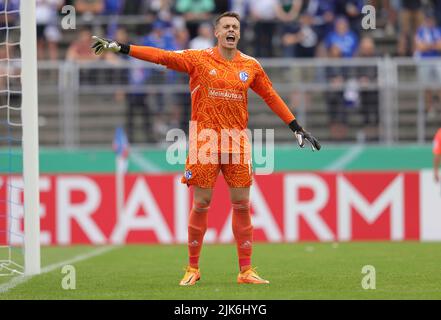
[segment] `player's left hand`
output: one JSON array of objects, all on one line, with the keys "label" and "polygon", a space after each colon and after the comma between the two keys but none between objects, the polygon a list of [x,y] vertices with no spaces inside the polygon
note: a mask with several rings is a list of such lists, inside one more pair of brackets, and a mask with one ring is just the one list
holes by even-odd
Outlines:
[{"label": "player's left hand", "polygon": [[304,149],[305,143],[306,141],[309,142],[313,151],[321,149],[321,145],[317,139],[313,136],[312,137],[311,133],[305,130],[300,126],[296,120],[293,120],[289,125],[290,128],[294,133],[298,142],[299,146]]}]

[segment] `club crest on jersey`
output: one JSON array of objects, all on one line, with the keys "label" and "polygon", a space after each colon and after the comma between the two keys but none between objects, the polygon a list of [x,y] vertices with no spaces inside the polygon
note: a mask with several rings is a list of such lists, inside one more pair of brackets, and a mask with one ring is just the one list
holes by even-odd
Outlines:
[{"label": "club crest on jersey", "polygon": [[239,74],[240,79],[242,82],[246,82],[248,80],[249,76],[247,72],[243,71],[242,70]]},{"label": "club crest on jersey", "polygon": [[192,174],[191,170],[185,170],[185,177],[187,180],[191,179],[192,175]]}]

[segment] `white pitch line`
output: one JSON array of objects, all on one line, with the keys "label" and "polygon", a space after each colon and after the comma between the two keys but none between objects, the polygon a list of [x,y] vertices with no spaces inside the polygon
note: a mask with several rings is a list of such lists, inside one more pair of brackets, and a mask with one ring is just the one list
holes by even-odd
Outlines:
[{"label": "white pitch line", "polygon": [[[118,247],[116,245],[111,247],[102,247],[87,253],[76,256],[73,258],[53,264],[45,267],[41,269],[40,275],[43,274],[48,273],[64,266],[65,265],[73,264],[82,261],[95,257],[108,252]],[[14,278],[8,282],[4,284],[0,285],[0,294],[5,293],[21,284],[26,282],[35,276],[27,276],[21,275],[23,276],[18,276]]]},{"label": "white pitch line", "polygon": [[325,167],[324,171],[336,171],[345,169],[345,167],[357,157],[364,149],[365,148],[361,145],[357,145],[357,146],[350,148],[349,150],[336,160],[326,167]]},{"label": "white pitch line", "polygon": [[129,155],[130,160],[131,160],[137,164],[138,166],[144,170],[144,172],[160,172],[163,170],[148,160],[144,158],[141,154],[132,151]]}]

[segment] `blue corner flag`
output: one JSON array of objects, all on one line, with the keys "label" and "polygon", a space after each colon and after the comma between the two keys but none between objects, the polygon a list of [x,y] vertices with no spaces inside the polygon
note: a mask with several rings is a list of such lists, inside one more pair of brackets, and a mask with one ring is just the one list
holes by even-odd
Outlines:
[{"label": "blue corner flag", "polygon": [[113,143],[113,150],[115,151],[116,155],[125,159],[127,159],[129,152],[129,143],[127,137],[123,128],[121,127],[117,127],[115,133]]}]

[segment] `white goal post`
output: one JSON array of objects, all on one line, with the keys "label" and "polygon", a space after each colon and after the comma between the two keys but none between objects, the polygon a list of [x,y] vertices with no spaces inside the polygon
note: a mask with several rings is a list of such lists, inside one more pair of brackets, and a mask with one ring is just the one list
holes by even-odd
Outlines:
[{"label": "white goal post", "polygon": [[35,13],[36,7],[36,2],[32,0],[22,0],[20,3],[20,41],[22,65],[21,71],[22,89],[22,105],[21,109],[22,125],[23,169],[24,191],[24,265],[25,275],[32,275],[39,274],[41,270],[40,261],[40,229],[39,206],[39,149],[38,126],[38,97],[37,62],[36,23]]}]

